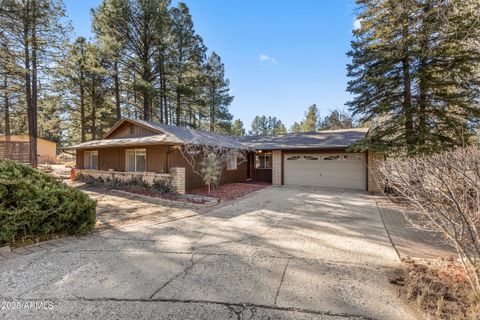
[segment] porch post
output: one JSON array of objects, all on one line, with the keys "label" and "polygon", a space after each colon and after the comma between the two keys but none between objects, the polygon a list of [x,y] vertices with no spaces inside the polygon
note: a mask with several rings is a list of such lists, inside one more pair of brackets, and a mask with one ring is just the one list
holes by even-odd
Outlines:
[{"label": "porch post", "polygon": [[273,156],[272,163],[272,184],[275,185],[282,185],[282,154],[281,150],[273,150],[272,155]]},{"label": "porch post", "polygon": [[185,181],[186,177],[185,168],[183,167],[171,167],[170,170],[170,174],[172,174],[173,178],[172,183],[177,193],[181,194],[185,194],[186,192],[186,185]]}]

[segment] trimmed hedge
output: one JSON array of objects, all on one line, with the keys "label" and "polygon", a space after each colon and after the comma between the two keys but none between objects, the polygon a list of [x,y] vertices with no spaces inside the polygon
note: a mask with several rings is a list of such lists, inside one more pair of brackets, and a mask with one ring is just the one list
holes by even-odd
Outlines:
[{"label": "trimmed hedge", "polygon": [[40,238],[55,234],[84,235],[94,227],[96,220],[96,202],[80,191],[56,180],[53,176],[43,173],[26,165],[20,164],[7,160],[0,160],[0,243],[12,243],[30,238]]}]

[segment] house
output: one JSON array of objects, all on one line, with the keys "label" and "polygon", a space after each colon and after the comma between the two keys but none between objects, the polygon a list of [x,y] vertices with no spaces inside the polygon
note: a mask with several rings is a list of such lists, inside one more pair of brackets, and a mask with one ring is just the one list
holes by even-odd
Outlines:
[{"label": "house", "polygon": [[308,185],[365,190],[377,193],[381,189],[375,180],[376,173],[373,164],[373,159],[383,159],[383,155],[372,151],[364,152],[346,152],[349,147],[366,136],[368,129],[362,128],[269,136],[251,136],[238,138],[197,130],[147,121],[128,119],[122,119],[100,140],[90,141],[66,148],[76,150],[77,169],[78,173],[95,177],[125,179],[140,176],[149,183],[161,179],[171,179],[177,192],[184,193],[192,189],[204,186],[204,182],[193,170],[180,151],[180,147],[185,144],[222,146],[231,149],[241,149],[247,152],[247,159],[241,163],[234,161],[225,168],[221,178],[220,184],[249,181],[263,181],[278,185]]},{"label": "house", "polygon": [[[0,159],[3,158],[10,159],[19,162],[28,163],[30,155],[29,150],[29,135],[12,135],[8,136],[4,135],[0,135]],[[56,163],[57,144],[54,142],[43,138],[37,137],[37,151],[38,163]]]}]

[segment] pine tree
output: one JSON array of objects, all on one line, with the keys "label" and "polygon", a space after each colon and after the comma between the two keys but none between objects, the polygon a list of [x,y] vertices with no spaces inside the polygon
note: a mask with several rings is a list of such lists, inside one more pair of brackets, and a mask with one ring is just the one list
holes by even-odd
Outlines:
[{"label": "pine tree", "polygon": [[480,5],[477,0],[457,1],[431,0],[422,1],[406,0],[397,1],[389,0],[359,0],[361,27],[354,31],[355,39],[352,43],[352,49],[348,54],[352,59],[352,63],[347,67],[350,78],[348,89],[355,97],[348,104],[354,115],[359,115],[362,121],[373,122],[375,126],[363,146],[410,155],[433,152],[468,143],[473,132],[473,125],[478,121],[480,110],[478,103],[479,93],[478,71],[479,63],[479,49],[473,45],[479,36],[478,9]]},{"label": "pine tree", "polygon": [[125,40],[118,31],[125,26],[125,22],[122,18],[125,13],[121,11],[127,6],[119,0],[104,0],[98,8],[92,10],[92,29],[100,46],[102,51],[106,53],[111,59],[106,66],[113,81],[113,88],[117,121],[122,117],[121,69],[126,47]]},{"label": "pine tree", "polygon": [[[198,79],[201,73],[205,58],[206,47],[203,44],[203,40],[199,36],[195,34],[193,23],[188,7],[183,3],[179,3],[178,7],[172,8],[171,13],[172,29],[172,48],[171,52],[172,56],[172,71],[175,76],[172,82],[175,93],[175,124],[179,126],[186,122],[187,115],[192,116],[192,110],[190,107],[194,102],[196,95],[195,87],[199,84]],[[182,116],[186,119],[182,121]]]},{"label": "pine tree", "polygon": [[305,119],[302,122],[302,128],[303,132],[312,132],[317,131],[317,130],[319,126],[319,119],[320,117],[318,109],[315,103],[308,108],[308,109],[305,115]]},{"label": "pine tree", "polygon": [[236,136],[245,136],[245,129],[243,125],[243,123],[240,119],[236,119],[233,124],[231,132],[231,135]]},{"label": "pine tree", "polygon": [[208,187],[208,191],[209,195],[211,193],[211,189],[212,183],[213,183],[218,180],[219,175],[220,177],[221,171],[220,164],[215,155],[216,154],[210,153],[201,164],[201,174],[204,181]]},{"label": "pine tree", "polygon": [[333,110],[329,115],[320,120],[320,123],[319,130],[328,130],[345,129],[354,127],[354,125],[353,120],[351,116],[345,113],[338,110]]},{"label": "pine tree", "polygon": [[294,123],[291,127],[290,130],[291,133],[299,133],[303,132],[301,123],[295,122]]},{"label": "pine tree", "polygon": [[229,80],[225,78],[224,66],[219,56],[214,51],[208,58],[205,70],[206,81],[205,86],[205,99],[209,114],[209,130],[219,132],[228,132],[228,129],[231,124],[232,116],[228,111],[228,107],[232,102],[234,97],[229,94]]},{"label": "pine tree", "polygon": [[[7,0],[2,2],[3,7],[0,12],[2,24],[2,34],[4,49],[13,59],[17,60],[23,69],[23,85],[22,90],[26,106],[30,151],[30,163],[33,167],[37,167],[38,110],[43,107],[39,104],[39,100],[48,86],[48,82],[51,70],[62,51],[62,45],[65,41],[68,30],[64,22],[65,12],[62,0],[27,0],[23,1]],[[42,86],[38,85],[42,80]]]},{"label": "pine tree", "polygon": [[281,120],[279,120],[275,117],[268,116],[262,115],[264,116],[256,116],[253,121],[251,125],[252,130],[248,133],[251,135],[270,135],[285,134],[287,131],[284,125]]}]

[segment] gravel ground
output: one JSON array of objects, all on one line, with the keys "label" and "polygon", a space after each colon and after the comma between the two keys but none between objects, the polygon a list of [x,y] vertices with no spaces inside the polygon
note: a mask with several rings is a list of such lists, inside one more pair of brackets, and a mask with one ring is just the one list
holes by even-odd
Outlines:
[{"label": "gravel ground", "polygon": [[[71,318],[94,319],[152,318],[167,319],[413,319],[419,316],[397,297],[398,292],[387,280],[387,272],[399,265],[397,256],[389,241],[374,200],[366,194],[308,188],[271,187],[263,190],[246,199],[218,208],[202,211],[194,208],[166,210],[162,214],[166,217],[184,212],[184,216],[173,221],[145,218],[134,224],[97,233],[82,241],[0,262],[0,298],[10,310],[0,310],[0,319],[66,319]],[[20,304],[21,310],[11,310],[12,302]],[[44,308],[25,308],[35,302]],[[143,203],[144,209],[159,205]]]}]

